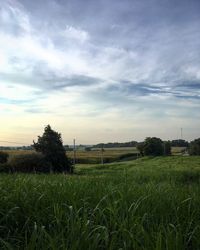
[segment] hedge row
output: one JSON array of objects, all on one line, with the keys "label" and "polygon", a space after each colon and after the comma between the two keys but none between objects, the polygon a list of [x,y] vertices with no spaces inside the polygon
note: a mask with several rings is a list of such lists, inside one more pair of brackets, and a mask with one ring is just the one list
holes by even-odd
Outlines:
[{"label": "hedge row", "polygon": [[8,160],[3,162],[1,160],[0,163],[0,172],[4,172],[6,173],[10,172],[12,173],[16,172],[27,173],[47,173],[51,171],[51,165],[47,162],[42,154],[36,153],[32,153],[28,154],[14,155],[8,158],[9,157],[5,158]]}]

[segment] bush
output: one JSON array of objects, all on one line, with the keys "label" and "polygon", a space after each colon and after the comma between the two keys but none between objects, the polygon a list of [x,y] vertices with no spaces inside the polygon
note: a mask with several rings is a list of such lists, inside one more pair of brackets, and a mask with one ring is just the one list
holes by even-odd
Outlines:
[{"label": "bush", "polygon": [[144,156],[144,142],[141,142],[137,144],[137,149],[139,152],[140,156]]},{"label": "bush", "polygon": [[28,154],[14,155],[10,158],[9,162],[10,168],[12,172],[35,173],[45,173],[50,172],[51,166],[45,159],[45,158],[42,154],[36,153],[31,153],[33,154]]},{"label": "bush", "polygon": [[199,138],[197,139],[196,139],[192,141],[191,142],[189,148],[189,154],[192,155],[200,155],[200,138]]},{"label": "bush", "polygon": [[0,173],[9,173],[10,171],[10,165],[7,163],[1,163],[0,166]]},{"label": "bush", "polygon": [[85,147],[85,151],[90,152],[91,151],[91,147]]},{"label": "bush", "polygon": [[187,141],[180,139],[176,140],[172,140],[171,142],[171,146],[174,147],[188,147],[189,145],[189,143]]},{"label": "bush", "polygon": [[126,160],[130,158],[132,160],[133,159],[137,159],[138,155],[138,153],[127,153],[122,155],[121,155],[117,158],[120,160]]},{"label": "bush", "polygon": [[137,148],[141,156],[156,156],[167,155],[171,155],[171,145],[170,141],[167,141],[163,142],[160,138],[152,137],[147,137],[144,142],[138,143]]},{"label": "bush", "polygon": [[164,143],[163,141],[163,146],[164,150],[163,148],[164,153],[163,151],[164,155],[171,155],[171,142],[170,141],[166,141]]},{"label": "bush", "polygon": [[163,143],[161,139],[159,138],[153,137],[149,137],[145,139],[144,146],[144,155],[148,156],[152,155],[150,156],[158,156],[163,155],[164,152],[163,147]]},{"label": "bush", "polygon": [[0,163],[6,163],[8,159],[9,156],[8,153],[0,151]]}]

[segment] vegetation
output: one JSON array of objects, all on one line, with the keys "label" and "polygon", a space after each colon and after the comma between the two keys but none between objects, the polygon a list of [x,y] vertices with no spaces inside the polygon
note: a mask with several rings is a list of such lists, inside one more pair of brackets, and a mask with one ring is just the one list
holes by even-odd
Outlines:
[{"label": "vegetation", "polygon": [[186,141],[182,139],[178,139],[176,140],[172,140],[171,142],[171,146],[174,147],[188,147],[189,145],[190,144]]},{"label": "vegetation", "polygon": [[170,151],[172,150],[171,143],[170,141],[164,141],[163,144],[163,155],[169,155],[167,156],[171,155],[172,152]]},{"label": "vegetation", "polygon": [[7,161],[9,156],[8,153],[4,152],[1,152],[0,150],[0,164],[8,162]]},{"label": "vegetation", "polygon": [[85,165],[78,166],[74,175],[35,175],[17,174],[0,176],[0,198],[1,202],[0,211],[1,216],[0,239],[0,249],[89,249],[138,249],[159,250],[164,249],[173,250],[200,249],[200,229],[199,225],[200,211],[200,157],[177,156],[171,157],[142,158],[134,161],[104,165]]},{"label": "vegetation", "polygon": [[102,148],[100,147],[107,148],[113,148],[128,147],[136,147],[138,143],[137,141],[129,141],[131,142],[127,142],[121,143],[117,142],[101,143],[98,144],[93,146],[93,148]]},{"label": "vegetation", "polygon": [[163,142],[160,138],[152,137],[147,137],[144,142],[138,144],[137,148],[141,155],[144,156],[156,156],[167,155],[171,155],[171,144],[169,141],[165,142]]},{"label": "vegetation", "polygon": [[193,140],[190,144],[189,151],[190,155],[200,155],[200,138]]},{"label": "vegetation", "polygon": [[[138,154],[137,149],[135,148],[109,148],[111,149],[106,148],[105,150],[104,148],[103,155],[104,163],[109,163],[122,160],[136,159]],[[76,151],[76,163],[85,164],[96,164],[101,163],[101,158],[102,154],[101,149],[98,149],[94,150],[87,151],[83,150],[80,150]],[[68,152],[68,155],[72,160],[73,156],[73,152]]]},{"label": "vegetation", "polygon": [[25,154],[21,154],[13,155],[9,160],[8,165],[10,172],[14,172],[31,173],[48,173],[50,170],[51,165],[46,161],[45,156],[39,153],[29,153]]},{"label": "vegetation", "polygon": [[38,136],[38,140],[37,142],[33,142],[33,147],[37,152],[41,152],[44,156],[46,161],[51,166],[51,170],[54,172],[72,172],[72,165],[66,155],[65,149],[62,142],[61,136],[62,135],[57,132],[51,129],[50,125],[49,125],[45,127],[44,132],[42,136]]},{"label": "vegetation", "polygon": [[[121,148],[123,147],[119,148],[105,148],[103,154],[104,159],[104,163],[109,163],[113,162],[131,160],[135,159],[139,157],[139,151],[134,147]],[[85,149],[80,150],[79,148],[76,152],[76,163],[85,164],[96,164],[101,163],[101,149],[98,148],[94,149],[90,150],[92,151],[85,151]],[[19,155],[23,155],[35,153],[35,151],[25,150],[8,150],[10,151],[6,151],[9,155],[10,159],[12,156]],[[182,147],[172,147],[171,150],[171,154],[174,155],[179,155],[183,154],[184,151],[185,153],[186,148]],[[74,154],[72,150],[71,152],[66,152],[69,159],[72,162]]]}]

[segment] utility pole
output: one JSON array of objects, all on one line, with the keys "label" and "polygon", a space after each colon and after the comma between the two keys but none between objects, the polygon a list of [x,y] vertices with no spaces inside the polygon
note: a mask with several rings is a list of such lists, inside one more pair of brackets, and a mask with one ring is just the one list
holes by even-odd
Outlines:
[{"label": "utility pole", "polygon": [[73,165],[75,169],[76,159],[76,146],[75,139],[73,139]]},{"label": "utility pole", "polygon": [[181,139],[183,139],[183,128],[181,128]]}]

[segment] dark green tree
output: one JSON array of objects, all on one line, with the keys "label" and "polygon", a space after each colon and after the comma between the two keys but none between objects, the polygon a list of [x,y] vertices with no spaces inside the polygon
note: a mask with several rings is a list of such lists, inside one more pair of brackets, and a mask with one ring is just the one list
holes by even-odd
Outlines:
[{"label": "dark green tree", "polygon": [[143,149],[144,155],[159,156],[164,154],[163,142],[160,138],[152,137],[147,137],[144,142],[143,145]]},{"label": "dark green tree", "polygon": [[137,149],[139,152],[140,156],[144,156],[144,142],[139,142],[137,145]]},{"label": "dark green tree", "polygon": [[190,142],[189,149],[189,154],[192,155],[200,155],[200,138],[196,139]]},{"label": "dark green tree", "polygon": [[53,172],[67,172],[72,173],[73,171],[72,165],[68,158],[67,158],[64,146],[62,141],[61,134],[51,129],[50,125],[47,125],[44,130],[44,132],[42,136],[38,136],[38,140],[37,142],[33,141],[33,147],[37,152],[41,152],[45,157],[46,161],[50,164]]},{"label": "dark green tree", "polygon": [[190,144],[186,141],[182,139],[178,139],[176,140],[172,140],[171,142],[171,146],[174,147],[188,147],[189,145]]},{"label": "dark green tree", "polygon": [[163,154],[167,156],[167,155],[171,155],[171,142],[169,141],[164,141],[163,144]]}]

